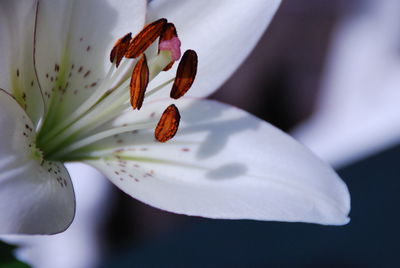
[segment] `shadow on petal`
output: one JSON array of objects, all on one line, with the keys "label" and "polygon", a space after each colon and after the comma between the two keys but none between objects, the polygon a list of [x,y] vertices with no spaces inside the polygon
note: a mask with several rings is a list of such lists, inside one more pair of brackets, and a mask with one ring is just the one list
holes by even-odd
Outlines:
[{"label": "shadow on petal", "polygon": [[221,166],[206,173],[206,177],[217,180],[222,179],[232,179],[246,174],[248,169],[244,164],[240,163],[229,163],[231,164],[226,164]]},{"label": "shadow on petal", "polygon": [[[178,135],[192,134],[196,132],[207,131],[208,133],[206,137],[202,142],[198,150],[197,155],[197,159],[205,159],[215,155],[222,151],[227,144],[230,136],[250,129],[257,129],[259,126],[259,122],[253,120],[249,120],[251,116],[245,116],[237,119],[221,120],[215,120],[219,117],[223,117],[225,111],[230,110],[229,106],[220,106],[216,109],[214,105],[212,110],[203,102],[195,102],[182,112],[183,116],[184,122],[191,122],[193,123],[179,130]],[[198,124],[199,120],[203,123]]]}]

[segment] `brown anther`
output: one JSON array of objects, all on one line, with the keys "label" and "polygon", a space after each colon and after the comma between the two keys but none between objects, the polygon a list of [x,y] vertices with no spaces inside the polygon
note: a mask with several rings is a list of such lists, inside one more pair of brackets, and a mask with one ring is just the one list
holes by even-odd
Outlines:
[{"label": "brown anther", "polygon": [[142,58],[138,61],[132,73],[130,84],[130,97],[131,105],[133,109],[140,109],[142,105],[144,99],[144,95],[149,81],[149,71],[147,63],[146,56],[143,54]]},{"label": "brown anther", "polygon": [[162,18],[144,27],[144,29],[134,37],[131,41],[129,45],[129,47],[125,54],[125,57],[130,58],[135,58],[141,55],[156,39],[160,36],[165,24],[168,23],[166,19]]},{"label": "brown anther", "polygon": [[165,41],[166,40],[170,40],[174,37],[178,37],[176,29],[173,23],[166,23],[163,28],[160,36],[160,40],[159,42]]},{"label": "brown anther", "polygon": [[155,132],[155,137],[157,141],[161,142],[165,142],[169,140],[174,137],[178,129],[180,120],[180,116],[179,111],[175,105],[171,103],[171,105],[167,107],[165,111],[163,113],[156,127]]},{"label": "brown anther", "polygon": [[110,61],[112,62],[116,61],[116,67],[118,67],[126,52],[128,48],[132,37],[131,38],[131,33],[128,33],[117,41],[114,46],[110,54]]},{"label": "brown anther", "polygon": [[198,58],[196,52],[192,50],[187,50],[184,54],[178,66],[177,72],[172,89],[170,93],[171,98],[177,99],[181,97],[189,90],[193,83],[197,72]]},{"label": "brown anther", "polygon": [[[176,29],[173,23],[166,23],[164,27],[160,36],[159,43],[160,43],[163,41],[170,40],[174,37],[178,37]],[[171,61],[163,70],[163,71],[167,71],[172,68],[172,67],[175,62],[176,61]]]},{"label": "brown anther", "polygon": [[163,71],[167,71],[171,69],[175,62],[176,61],[171,61],[163,70]]}]

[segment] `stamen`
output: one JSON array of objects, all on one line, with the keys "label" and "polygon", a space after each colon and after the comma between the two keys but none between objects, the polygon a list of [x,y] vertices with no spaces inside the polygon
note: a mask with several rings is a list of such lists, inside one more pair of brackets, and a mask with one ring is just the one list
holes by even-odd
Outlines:
[{"label": "stamen", "polygon": [[157,141],[161,142],[165,142],[169,140],[174,137],[178,129],[180,118],[179,110],[177,108],[173,103],[172,105],[168,106],[164,112],[163,113],[156,127],[155,132],[155,137]]},{"label": "stamen", "polygon": [[160,40],[159,43],[164,42],[162,41],[170,40],[174,37],[178,37],[177,33],[176,28],[173,23],[167,23],[163,28],[162,32],[160,36]]},{"label": "stamen", "polygon": [[142,58],[139,60],[134,69],[132,75],[130,85],[130,97],[131,105],[133,109],[140,109],[142,105],[144,98],[145,93],[149,80],[149,70],[145,54],[143,54]]},{"label": "stamen", "polygon": [[154,122],[148,122],[144,123],[137,123],[120,127],[113,128],[102,131],[95,134],[82,139],[71,144],[66,147],[62,150],[55,153],[51,156],[54,158],[60,157],[67,154],[86,146],[103,139],[117,134],[125,133],[129,131],[136,131],[142,129],[147,129],[153,126],[154,126]]},{"label": "stamen", "polygon": [[125,57],[130,58],[135,58],[141,55],[160,35],[167,21],[166,19],[162,18],[144,27],[144,29],[131,40],[129,47],[126,53],[125,52]]},{"label": "stamen", "polygon": [[151,90],[146,92],[145,97],[146,98],[156,93],[161,90],[166,86],[174,81],[175,78],[172,78],[159,85],[151,89]]},{"label": "stamen", "polygon": [[114,46],[110,54],[110,60],[113,64],[114,60],[116,60],[116,67],[118,67],[126,52],[128,50],[129,44],[131,40],[131,33],[128,33],[117,41]]},{"label": "stamen", "polygon": [[175,61],[179,60],[181,56],[181,52],[180,49],[181,43],[178,37],[177,32],[175,26],[171,23],[167,23],[164,27],[160,37],[159,44],[159,51],[162,50],[166,50],[170,52],[171,54],[172,61],[162,70],[164,71],[168,71],[173,65]]},{"label": "stamen", "polygon": [[[193,83],[197,72],[198,58],[195,51],[189,50],[185,52],[177,69],[176,77],[171,79],[152,89],[147,90],[149,82],[162,71],[168,70],[181,55],[181,43],[177,35],[175,26],[171,23],[167,23],[167,19],[160,19],[144,27],[144,29],[132,39],[130,33],[126,34],[116,42],[110,53],[111,66],[106,78],[98,82],[99,86],[81,105],[52,129],[43,135],[40,140],[41,144],[46,144],[45,156],[55,158],[67,158],[67,153],[75,152],[79,154],[78,150],[90,144],[115,134],[122,133],[128,130],[128,126],[118,127],[94,134],[94,131],[106,122],[108,122],[131,107],[135,109],[141,109],[144,99],[158,92],[170,83],[174,81],[170,94],[171,98],[177,99],[183,96],[189,90]],[[180,113],[175,105],[169,105],[162,114],[154,131],[154,136],[156,140],[163,143],[173,138],[177,133],[180,121]],[[156,49],[158,44],[158,56],[148,52],[148,60],[145,53],[151,45],[151,50]],[[140,126],[147,129],[153,127],[156,122],[152,121]],[[81,68],[77,71],[88,76],[90,72]],[[125,58],[135,58],[135,60],[121,60]],[[60,69],[57,64],[54,70]],[[128,93],[131,97],[128,102]],[[139,126],[130,126],[134,128]]]},{"label": "stamen", "polygon": [[198,58],[196,52],[192,50],[187,50],[184,54],[178,66],[176,77],[170,94],[171,98],[177,99],[181,97],[189,90],[193,83],[197,72]]}]

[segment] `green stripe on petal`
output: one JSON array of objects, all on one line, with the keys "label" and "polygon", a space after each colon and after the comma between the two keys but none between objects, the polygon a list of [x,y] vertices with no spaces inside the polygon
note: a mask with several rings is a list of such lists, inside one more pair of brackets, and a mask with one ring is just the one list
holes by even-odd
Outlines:
[{"label": "green stripe on petal", "polygon": [[[92,145],[90,154],[95,160],[84,161],[97,168],[122,190],[138,200],[161,209],[182,214],[215,218],[293,221],[340,225],[349,222],[348,215],[350,206],[348,190],[343,182],[331,168],[316,157],[306,148],[281,131],[241,110],[213,101],[196,101],[182,99],[175,104],[181,108],[182,119],[180,127],[174,139],[162,144],[154,140],[152,130],[140,130],[134,133],[126,133],[100,141]],[[169,101],[159,101],[145,106],[147,115],[150,111],[158,115]],[[119,123],[135,123],[127,117],[119,119]]]}]

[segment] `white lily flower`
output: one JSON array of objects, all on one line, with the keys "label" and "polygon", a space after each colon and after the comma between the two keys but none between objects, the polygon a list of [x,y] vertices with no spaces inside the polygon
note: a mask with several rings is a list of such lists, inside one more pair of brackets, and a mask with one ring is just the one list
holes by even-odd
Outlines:
[{"label": "white lily flower", "polygon": [[[255,0],[248,4],[238,0],[227,1],[163,0],[153,1],[149,4],[144,0],[117,1],[105,0],[68,1],[62,0],[12,1],[6,0],[0,2],[0,49],[2,57],[0,68],[0,135],[2,139],[0,151],[0,234],[52,234],[64,231],[74,218],[75,206],[73,186],[63,163],[70,161],[81,161],[97,168],[124,192],[145,203],[172,212],[214,218],[295,221],[337,225],[347,223],[350,204],[348,190],[336,173],[304,147],[279,130],[239,109],[213,101],[197,99],[210,94],[227,79],[252,49],[279,6],[279,0]],[[170,84],[175,76],[176,68],[163,72],[180,54],[180,41],[184,48],[194,48],[200,57],[196,81],[186,96],[176,101],[168,97]],[[196,72],[196,53],[190,50],[183,57],[174,83],[173,98],[181,97],[188,89]],[[166,18],[178,28],[179,39],[172,32],[166,33],[166,21],[159,18]],[[139,37],[130,41],[128,32],[138,33],[148,22],[157,21],[140,33]],[[179,124],[179,113],[176,107],[181,110],[182,120]],[[170,37],[155,39],[161,34]],[[179,125],[178,133],[172,140]]]}]

